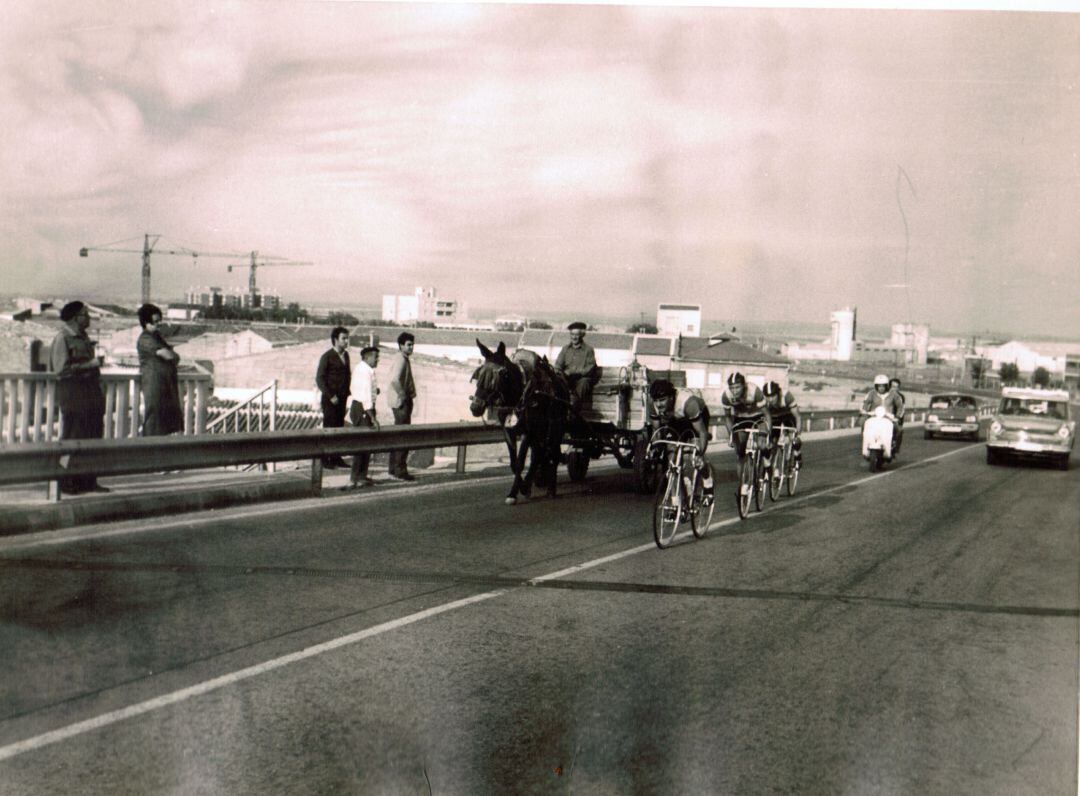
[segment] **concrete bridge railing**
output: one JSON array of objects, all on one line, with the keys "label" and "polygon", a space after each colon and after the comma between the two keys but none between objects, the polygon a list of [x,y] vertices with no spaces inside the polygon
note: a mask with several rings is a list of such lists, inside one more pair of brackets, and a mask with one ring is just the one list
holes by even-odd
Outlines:
[{"label": "concrete bridge railing", "polygon": [[[0,446],[31,442],[45,442],[60,438],[60,412],[56,397],[56,374],[28,371],[24,373],[0,373]],[[140,377],[138,373],[105,373],[101,377],[105,398],[105,439],[116,439],[138,437],[143,414]],[[184,435],[202,434],[206,429],[207,405],[211,389],[212,376],[204,373],[193,374],[181,373],[179,377],[180,396],[184,419]]]}]

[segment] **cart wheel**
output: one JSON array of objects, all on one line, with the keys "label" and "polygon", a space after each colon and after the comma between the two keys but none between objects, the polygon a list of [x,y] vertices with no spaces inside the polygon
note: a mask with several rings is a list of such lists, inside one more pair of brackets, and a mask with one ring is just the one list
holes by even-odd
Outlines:
[{"label": "cart wheel", "polygon": [[566,454],[566,465],[568,474],[571,481],[577,483],[584,481],[589,466],[590,458],[585,452],[577,450],[572,450]]},{"label": "cart wheel", "polygon": [[644,494],[652,494],[657,490],[659,475],[656,463],[648,458],[648,442],[643,438],[639,438],[634,442],[633,457],[633,464],[635,483],[638,492]]}]

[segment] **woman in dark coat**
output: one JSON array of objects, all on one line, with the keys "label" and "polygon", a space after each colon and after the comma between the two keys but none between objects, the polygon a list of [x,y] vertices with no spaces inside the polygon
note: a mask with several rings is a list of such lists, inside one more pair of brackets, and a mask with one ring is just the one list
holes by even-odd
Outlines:
[{"label": "woman in dark coat", "polygon": [[138,318],[143,330],[137,341],[144,406],[143,436],[161,436],[183,431],[183,415],[179,398],[178,369],[179,357],[157,329],[162,317],[161,309],[152,304],[145,304],[138,310]]}]

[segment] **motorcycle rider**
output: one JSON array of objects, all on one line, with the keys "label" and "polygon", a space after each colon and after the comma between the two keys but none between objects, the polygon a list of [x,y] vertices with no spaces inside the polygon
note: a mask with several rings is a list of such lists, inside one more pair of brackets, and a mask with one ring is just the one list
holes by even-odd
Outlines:
[{"label": "motorcycle rider", "polygon": [[801,437],[799,431],[801,424],[801,418],[796,399],[790,391],[781,389],[780,385],[773,380],[765,384],[763,392],[771,416],[772,428],[769,440],[769,447],[764,458],[767,466],[772,460],[772,456],[779,446],[780,432],[780,426],[786,426],[795,428],[792,446],[796,462],[801,461]]},{"label": "motorcycle rider", "polygon": [[744,376],[738,372],[733,372],[728,379],[728,386],[723,393],[721,399],[724,423],[727,430],[729,439],[728,444],[736,450],[738,460],[740,464],[744,458],[749,431],[746,427],[736,430],[732,430],[736,423],[765,421],[767,431],[771,434],[772,426],[771,413],[761,389],[755,385],[748,385]]},{"label": "motorcycle rider", "polygon": [[709,440],[709,409],[701,396],[690,390],[679,390],[667,379],[658,379],[649,386],[649,394],[651,401],[649,422],[654,430],[666,425],[681,436],[689,432],[693,433],[698,452],[695,462],[698,469],[702,471],[702,482],[706,505],[711,504],[714,498],[712,466],[704,459]]},{"label": "motorcycle rider", "polygon": [[[887,413],[892,414],[894,418],[899,418],[903,411],[903,404],[901,398],[890,389],[890,381],[888,376],[884,374],[878,374],[874,379],[872,391],[868,393],[862,404],[862,414],[871,415],[877,407],[884,406]],[[893,453],[896,451],[898,428],[897,421],[893,419]]]}]

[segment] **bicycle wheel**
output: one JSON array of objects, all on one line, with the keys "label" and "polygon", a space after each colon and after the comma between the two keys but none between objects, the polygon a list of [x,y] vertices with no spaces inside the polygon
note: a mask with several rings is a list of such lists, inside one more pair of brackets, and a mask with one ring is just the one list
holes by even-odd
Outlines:
[{"label": "bicycle wheel", "polygon": [[681,497],[680,476],[676,473],[667,477],[665,488],[657,491],[654,505],[653,524],[654,538],[658,548],[663,549],[667,547],[673,539],[680,521],[683,508]]},{"label": "bicycle wheel", "polygon": [[779,498],[784,471],[784,448],[781,446],[774,451],[772,462],[766,473],[768,484],[768,492],[770,500],[775,502]]},{"label": "bicycle wheel", "polygon": [[739,517],[743,520],[747,518],[754,488],[753,465],[753,456],[749,452],[743,459],[739,467],[739,476],[736,494],[736,500]]},{"label": "bicycle wheel", "polygon": [[789,450],[788,454],[785,458],[785,465],[786,469],[785,486],[787,495],[791,496],[795,494],[799,473],[801,466],[795,454],[795,450]]},{"label": "bicycle wheel", "polygon": [[760,450],[757,451],[755,457],[755,478],[754,499],[755,507],[758,512],[762,511],[765,498],[765,494],[768,489],[767,476]]},{"label": "bicycle wheel", "polygon": [[703,538],[708,531],[715,507],[715,501],[711,496],[707,503],[703,478],[699,472],[694,479],[694,493],[691,512],[692,531],[695,537],[699,539]]}]

